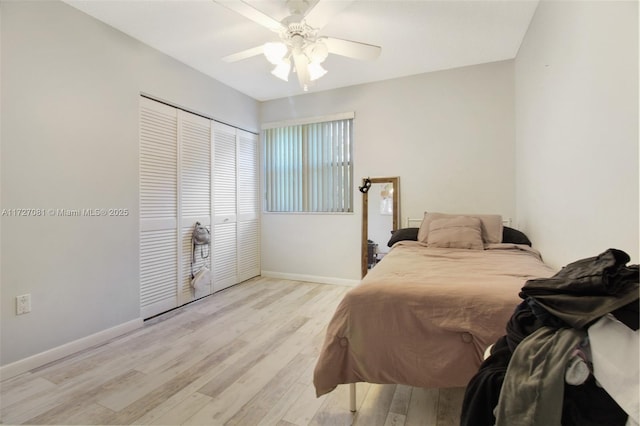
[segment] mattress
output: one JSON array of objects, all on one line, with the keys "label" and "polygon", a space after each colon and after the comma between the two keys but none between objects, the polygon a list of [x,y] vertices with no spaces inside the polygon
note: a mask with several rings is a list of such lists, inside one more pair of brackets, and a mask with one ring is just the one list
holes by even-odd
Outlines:
[{"label": "mattress", "polygon": [[524,245],[510,244],[487,244],[483,250],[432,248],[418,242],[404,241],[397,244],[367,275],[360,284],[345,295],[329,324],[323,346],[314,371],[314,382],[318,396],[328,393],[340,384],[360,382],[402,384],[425,388],[465,386],[481,364],[484,350],[505,332],[506,323],[521,300],[517,295],[527,279],[551,276],[556,272],[545,264],[536,250]]}]

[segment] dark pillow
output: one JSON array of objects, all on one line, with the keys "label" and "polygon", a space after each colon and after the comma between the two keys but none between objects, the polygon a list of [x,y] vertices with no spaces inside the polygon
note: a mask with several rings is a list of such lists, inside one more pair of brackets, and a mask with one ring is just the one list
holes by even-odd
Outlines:
[{"label": "dark pillow", "polygon": [[417,241],[417,239],[419,228],[407,228],[399,229],[395,231],[392,231],[392,236],[386,245],[389,247],[391,247],[397,242],[406,240]]},{"label": "dark pillow", "polygon": [[503,228],[503,235],[502,242],[505,243],[523,244],[524,245],[532,246],[532,243],[524,233],[518,230],[505,226]]}]

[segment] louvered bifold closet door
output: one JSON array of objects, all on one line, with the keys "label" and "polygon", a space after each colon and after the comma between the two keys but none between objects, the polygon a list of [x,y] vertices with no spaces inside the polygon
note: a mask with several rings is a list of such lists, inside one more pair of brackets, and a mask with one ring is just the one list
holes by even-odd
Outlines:
[{"label": "louvered bifold closet door", "polygon": [[237,213],[238,211],[237,238],[238,272],[238,281],[243,281],[260,275],[260,253],[259,198],[259,161],[258,136],[249,132],[238,130],[237,168],[238,194]]},{"label": "louvered bifold closet door", "polygon": [[194,274],[204,265],[211,269],[210,247],[203,246],[197,247],[194,254],[191,237],[196,221],[210,228],[211,227],[211,120],[183,111],[179,111],[180,179],[180,188],[181,254],[180,287],[181,285],[180,305],[212,293],[211,283],[207,288],[201,289],[196,293],[191,287],[191,259],[195,258],[193,268]]},{"label": "louvered bifold closet door", "polygon": [[236,194],[236,128],[219,123],[213,122],[213,129],[214,150],[213,159],[213,191],[214,195],[213,212],[213,285],[214,291],[218,291],[237,283],[236,223],[237,219],[236,210],[237,199]]},{"label": "louvered bifold closet door", "polygon": [[176,307],[178,302],[177,282],[178,278],[178,265],[177,258],[178,252],[177,229],[178,194],[177,171],[177,136],[178,130],[177,109],[141,97],[140,112],[140,144],[139,148],[140,160],[139,189],[140,188],[140,297],[141,318],[146,318]]}]

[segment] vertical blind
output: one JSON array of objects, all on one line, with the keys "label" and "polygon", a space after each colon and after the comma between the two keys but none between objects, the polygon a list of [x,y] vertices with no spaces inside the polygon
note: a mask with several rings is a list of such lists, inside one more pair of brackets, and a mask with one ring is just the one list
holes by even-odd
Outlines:
[{"label": "vertical blind", "polygon": [[265,210],[269,212],[353,212],[352,187],[352,129],[353,119],[344,119],[264,129],[265,192],[266,199]]}]

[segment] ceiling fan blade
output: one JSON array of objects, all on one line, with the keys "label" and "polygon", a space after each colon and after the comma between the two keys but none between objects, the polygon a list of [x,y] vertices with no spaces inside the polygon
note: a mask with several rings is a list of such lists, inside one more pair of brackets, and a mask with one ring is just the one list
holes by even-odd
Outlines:
[{"label": "ceiling fan blade", "polygon": [[261,45],[256,47],[245,50],[223,57],[222,60],[229,63],[238,61],[249,58],[255,56],[263,54],[265,48]]},{"label": "ceiling fan blade", "polygon": [[321,37],[325,42],[330,53],[361,60],[374,60],[381,54],[381,47],[373,45],[336,38],[330,37]]},{"label": "ceiling fan blade", "polygon": [[215,2],[251,20],[264,27],[276,32],[283,30],[284,26],[278,21],[241,0],[212,0]]},{"label": "ceiling fan blade", "polygon": [[304,13],[304,18],[308,25],[314,28],[319,29],[324,27],[329,22],[332,17],[336,15],[352,3],[353,0],[318,0],[318,2]]}]

